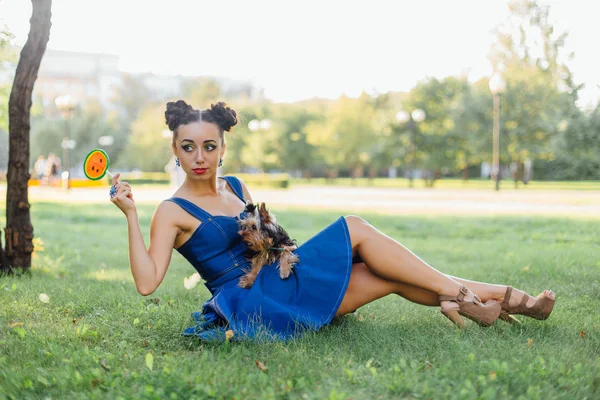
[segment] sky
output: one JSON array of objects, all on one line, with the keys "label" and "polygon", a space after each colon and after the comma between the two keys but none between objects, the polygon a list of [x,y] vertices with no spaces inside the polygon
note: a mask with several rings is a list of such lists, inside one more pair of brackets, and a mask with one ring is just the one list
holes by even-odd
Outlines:
[{"label": "sky", "polygon": [[[124,71],[196,76],[205,75],[248,80],[265,89],[266,96],[276,101],[287,102],[313,97],[336,98],[343,93],[354,97],[364,90],[370,93],[410,90],[418,81],[431,77],[466,75],[472,80],[491,75],[491,67],[487,57],[494,38],[493,29],[506,20],[508,13],[507,0],[361,0],[290,0],[286,1],[248,0],[209,1],[199,0],[53,0],[51,37],[47,47],[51,49],[115,54],[120,57],[120,68]],[[592,104],[600,98],[600,59],[595,38],[600,37],[600,24],[596,23],[600,5],[590,0],[541,0],[551,6],[551,18],[559,31],[569,31],[566,50],[575,52],[575,58],[568,63],[577,81],[587,86],[581,93],[580,105]],[[16,44],[24,44],[28,34],[31,3],[26,0],[0,0],[0,20],[15,36]]]}]

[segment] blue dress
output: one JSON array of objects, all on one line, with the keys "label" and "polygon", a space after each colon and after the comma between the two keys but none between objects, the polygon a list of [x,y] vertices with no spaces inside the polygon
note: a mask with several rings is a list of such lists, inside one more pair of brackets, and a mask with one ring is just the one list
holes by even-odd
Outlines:
[{"label": "blue dress", "polygon": [[[184,330],[183,336],[196,336],[208,341],[225,339],[225,331],[233,331],[233,340],[251,339],[286,340],[297,336],[308,329],[315,330],[331,322],[339,307],[348,285],[352,266],[352,251],[349,232],[345,219],[341,217],[294,250],[300,259],[289,278],[280,279],[277,262],[264,266],[251,287],[247,289],[238,287],[238,280],[244,273],[243,269],[250,269],[250,263],[245,257],[246,245],[238,231],[237,217],[225,216],[213,216],[193,203],[182,198],[174,197],[169,199],[201,222],[198,228],[184,244],[177,248],[178,252],[191,263],[201,276],[212,297],[203,304],[201,311],[191,314],[198,324]],[[240,182],[235,176],[223,177],[238,197],[246,204]],[[242,212],[238,218],[243,219],[246,215]]]}]

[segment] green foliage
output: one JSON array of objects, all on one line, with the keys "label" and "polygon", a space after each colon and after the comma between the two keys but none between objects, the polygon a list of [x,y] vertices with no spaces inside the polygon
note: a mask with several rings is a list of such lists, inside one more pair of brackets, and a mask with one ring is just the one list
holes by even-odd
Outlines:
[{"label": "green foliage", "polygon": [[[63,138],[67,136],[71,139],[76,141],[76,148],[70,151],[70,167],[75,167],[83,163],[86,156],[92,149],[102,147],[109,155],[112,164],[118,163],[126,145],[126,132],[122,131],[116,115],[107,114],[97,103],[88,103],[82,108],[75,111],[71,119],[65,121],[58,115],[54,115],[52,119],[44,115],[40,115],[32,117],[31,142],[31,163],[35,162],[38,155],[45,155],[53,153],[62,158],[63,152],[61,145]],[[115,139],[111,146],[100,146],[97,139],[102,136],[111,136]]]},{"label": "green foliage", "polygon": [[185,100],[195,108],[200,109],[209,108],[211,103],[215,103],[220,100],[222,100],[221,95],[221,87],[216,80],[209,78],[198,78],[187,81],[183,85],[183,96]]},{"label": "green foliage", "polygon": [[[426,116],[425,121],[415,124],[415,132],[411,133],[408,124],[404,125],[405,143],[408,148],[409,135],[414,134],[415,148],[415,165],[427,170],[433,170],[453,166],[456,162],[460,146],[471,142],[471,136],[477,136],[481,132],[457,131],[457,122],[465,123],[463,110],[465,109],[465,101],[471,93],[467,79],[450,77],[440,80],[433,78],[418,84],[409,94],[404,104],[404,108],[408,113],[415,109],[422,109]],[[463,153],[469,153],[466,145]],[[467,140],[461,140],[466,136]]]},{"label": "green foliage", "polygon": [[570,119],[564,121],[559,127],[559,134],[553,138],[551,145],[554,157],[542,166],[542,171],[538,174],[546,179],[570,180],[575,179],[598,179],[600,168],[600,105],[588,115],[576,109]]},{"label": "green foliage", "polygon": [[[227,148],[223,169],[223,173],[254,172],[284,172],[296,177],[360,177],[368,173],[370,177],[380,176],[390,167],[406,170],[410,164],[431,176],[467,176],[469,171],[475,172],[480,163],[492,161],[492,96],[485,78],[473,83],[461,77],[433,78],[420,82],[407,93],[388,93],[372,97],[364,93],[358,98],[341,97],[336,100],[313,99],[289,104],[278,104],[253,98],[252,86],[219,81],[209,77],[184,79],[179,96],[201,110],[218,100],[227,101],[238,112],[239,123],[226,137]],[[549,7],[532,0],[510,1],[511,13],[507,21],[496,31],[497,41],[489,56],[492,64],[508,83],[500,102],[501,164],[522,166],[525,159],[533,160],[535,177],[549,179],[600,179],[598,147],[598,112],[584,113],[576,108],[578,86],[569,70],[564,52],[567,34],[556,30],[549,20]],[[103,130],[118,138],[110,152],[111,159],[119,169],[139,169],[149,172],[162,172],[171,156],[170,142],[160,134],[167,128],[164,122],[164,103],[168,100],[144,86],[142,78],[125,74],[123,87],[117,91],[114,103],[120,115],[111,115],[107,124],[72,121],[72,129],[90,133],[89,141],[80,135],[78,141],[84,147],[93,144]],[[51,115],[38,115],[35,122],[37,131],[32,134],[32,154],[51,151],[60,154],[60,144],[65,128]],[[417,108],[424,109],[426,120],[415,125],[399,123],[395,117],[398,110],[411,111]],[[0,108],[0,169],[7,163],[6,136],[2,131],[2,112]],[[251,120],[267,120],[271,122],[270,128],[250,131],[248,124]],[[415,154],[409,150],[414,136]]]},{"label": "green foliage", "polygon": [[279,168],[285,171],[305,171],[309,170],[316,160],[315,154],[317,149],[308,142],[306,128],[310,123],[321,119],[321,115],[316,110],[287,105],[281,105],[276,112],[275,117],[279,122],[280,134],[278,140],[278,144],[282,152],[281,163]]},{"label": "green foliage", "polygon": [[[183,279],[195,271],[176,253],[161,288],[146,299],[136,293],[127,262],[127,230],[123,215],[112,204],[74,205],[35,203],[32,208],[36,236],[43,240],[45,249],[34,260],[30,278],[2,278],[0,287],[0,398],[203,398],[274,399],[481,398],[550,399],[597,398],[599,393],[600,357],[599,322],[597,318],[599,270],[596,243],[600,242],[598,221],[542,218],[469,218],[363,215],[365,219],[436,267],[453,275],[514,285],[534,293],[550,287],[558,293],[558,304],[548,321],[523,320],[522,327],[499,323],[485,330],[471,323],[465,331],[458,331],[433,308],[413,304],[392,295],[335,320],[331,326],[292,342],[267,345],[228,343],[208,344],[180,336],[182,329],[193,324],[190,314],[211,296],[202,284],[191,290],[183,289]],[[290,234],[302,243],[339,216],[339,212],[304,210],[274,210]],[[142,230],[146,238],[154,205],[139,206]],[[49,295],[49,303],[39,302],[40,292]],[[260,371],[255,361],[261,361],[269,371]],[[57,235],[56,226],[69,226]]]},{"label": "green foliage", "polygon": [[541,5],[533,0],[511,1],[510,7],[511,13],[509,22],[498,33],[498,41],[491,57],[496,70],[500,70],[507,83],[507,91],[501,102],[503,153],[502,158],[504,162],[515,161],[520,162],[527,158],[539,160],[550,160],[553,156],[550,144],[557,133],[559,124],[573,112],[579,86],[575,84],[569,68],[561,61],[567,33],[555,33],[553,25],[549,21],[549,6]]},{"label": "green foliage", "polygon": [[370,162],[372,151],[381,133],[374,130],[375,112],[371,99],[366,93],[362,93],[360,97],[353,99],[343,95],[326,111],[325,118],[317,122],[310,122],[306,128],[306,139],[308,143],[318,149],[317,160],[324,162],[327,167],[334,170],[338,170],[342,168],[347,168],[351,171],[355,171],[359,168],[366,166]]},{"label": "green foliage", "polygon": [[159,105],[148,105],[141,111],[137,120],[133,122],[126,152],[127,157],[123,164],[129,168],[133,168],[148,172],[164,172],[165,167],[172,155],[172,142],[170,138],[165,138],[160,133],[166,129],[164,113],[165,105],[161,104]]}]

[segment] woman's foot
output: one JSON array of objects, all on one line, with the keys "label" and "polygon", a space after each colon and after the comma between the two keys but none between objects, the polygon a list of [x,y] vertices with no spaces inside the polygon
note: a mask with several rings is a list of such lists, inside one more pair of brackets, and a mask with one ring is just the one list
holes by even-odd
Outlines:
[{"label": "woman's foot", "polygon": [[508,286],[501,303],[502,313],[502,319],[505,320],[511,318],[507,315],[514,314],[518,314],[541,320],[547,319],[552,311],[555,303],[556,295],[550,290],[546,290],[538,295],[537,297],[533,297],[521,291]]},{"label": "woman's foot", "polygon": [[440,295],[439,297],[441,308],[441,312],[455,324],[460,327],[464,327],[464,322],[461,315],[470,319],[482,326],[486,327],[492,325],[499,317],[502,310],[500,304],[492,300],[483,304],[479,298],[465,286],[462,285],[457,296]]}]

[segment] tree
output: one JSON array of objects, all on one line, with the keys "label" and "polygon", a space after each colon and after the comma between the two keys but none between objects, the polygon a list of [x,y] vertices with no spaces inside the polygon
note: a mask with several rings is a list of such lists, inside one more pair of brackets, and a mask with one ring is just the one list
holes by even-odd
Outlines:
[{"label": "tree", "polygon": [[76,151],[70,152],[70,163],[72,167],[82,163],[90,150],[98,146],[98,139],[103,136],[112,136],[114,140],[113,144],[104,148],[109,153],[111,164],[118,166],[127,145],[128,131],[120,127],[118,119],[115,113],[107,113],[98,102],[90,101],[82,107],[75,110],[72,117],[66,120],[56,115],[44,114],[32,118],[31,141],[31,153],[35,156],[52,152],[59,156],[63,150],[60,146],[66,131],[70,139],[76,140]]},{"label": "tree", "polygon": [[463,178],[466,180],[469,178],[468,173],[470,166],[478,165],[487,159],[491,159],[492,141],[492,116],[490,112],[492,108],[492,97],[490,92],[488,79],[481,79],[468,87],[465,92],[460,106],[454,110],[453,120],[455,121],[454,134],[449,138],[455,146],[455,165],[458,171],[462,171]]},{"label": "tree", "polygon": [[188,79],[182,83],[183,97],[188,104],[190,104],[197,109],[204,109],[209,107],[211,103],[215,103],[220,100],[222,100],[221,96],[222,92],[220,84],[215,79],[202,77],[198,78]]},{"label": "tree", "polygon": [[275,118],[280,122],[281,129],[278,141],[281,147],[281,167],[288,171],[302,171],[305,176],[310,176],[310,169],[313,165],[315,160],[315,148],[307,142],[306,126],[311,122],[319,119],[319,115],[306,108],[303,108],[291,105],[283,105],[277,110]]},{"label": "tree", "polygon": [[[509,3],[511,14],[509,21],[497,31],[498,40],[490,55],[495,71],[502,71],[507,84],[507,90],[501,101],[502,119],[501,139],[503,154],[500,159],[513,161],[518,167],[514,176],[516,181],[520,175],[521,166],[525,158],[547,160],[553,158],[551,143],[559,132],[558,127],[560,122],[572,115],[576,107],[575,103],[581,86],[576,84],[571,73],[562,56],[567,33],[556,33],[554,27],[549,21],[550,6],[539,5],[535,0],[520,0]],[[568,60],[575,55],[569,54]]]},{"label": "tree", "polygon": [[554,156],[546,165],[545,178],[564,180],[573,179],[600,179],[600,104],[588,115],[582,111],[578,110],[568,120],[564,120],[560,125],[560,133],[555,137],[551,145]]},{"label": "tree", "polygon": [[318,149],[317,156],[323,160],[329,169],[330,178],[335,178],[340,169],[348,169],[353,178],[360,176],[363,169],[370,161],[370,146],[376,138],[374,125],[375,117],[375,112],[371,98],[364,91],[358,98],[353,99],[343,95],[336,101],[326,113],[326,118],[322,121],[309,123],[306,128],[307,136],[307,142]]},{"label": "tree", "polygon": [[137,120],[133,122],[126,152],[127,156],[126,162],[128,167],[142,170],[148,172],[163,172],[165,166],[168,162],[172,154],[171,146],[172,140],[164,137],[160,134],[168,129],[165,123],[164,112],[165,108],[164,104],[159,104],[155,105],[149,105],[141,111]]},{"label": "tree", "polygon": [[33,228],[30,217],[30,205],[28,201],[29,155],[30,110],[32,103],[32,93],[42,58],[45,52],[50,33],[51,21],[51,0],[32,0],[32,14],[28,38],[21,52],[9,100],[9,160],[7,178],[7,196],[6,205],[7,225],[5,231],[6,247],[4,251],[0,242],[0,269],[4,272],[13,272],[13,267],[27,272],[31,265],[31,254],[33,250]]},{"label": "tree", "polygon": [[405,128],[406,136],[414,135],[414,144],[415,148],[414,163],[425,171],[424,177],[428,186],[432,186],[439,175],[442,168],[450,168],[455,165],[458,151],[464,140],[459,140],[464,133],[457,131],[456,122],[464,106],[464,101],[469,91],[469,85],[466,79],[450,77],[442,80],[433,78],[420,83],[410,92],[404,104],[404,109],[408,111],[416,109],[422,109],[426,116],[423,122],[417,124],[407,123]]}]

